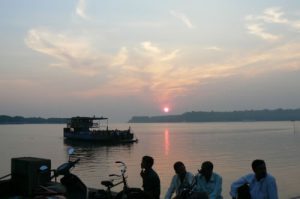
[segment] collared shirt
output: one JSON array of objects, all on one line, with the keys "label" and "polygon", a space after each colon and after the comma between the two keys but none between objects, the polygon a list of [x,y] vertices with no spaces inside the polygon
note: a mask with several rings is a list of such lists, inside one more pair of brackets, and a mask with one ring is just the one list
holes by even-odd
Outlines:
[{"label": "collared shirt", "polygon": [[204,176],[200,174],[197,174],[195,178],[195,184],[193,190],[193,191],[198,192],[205,192],[209,195],[209,199],[221,199],[223,198],[221,194],[222,190],[222,177],[216,173],[212,173],[212,175],[209,181],[207,182]]},{"label": "collared shirt", "polygon": [[252,199],[278,199],[277,187],[275,178],[269,174],[267,174],[265,178],[263,178],[258,181],[257,180],[254,173],[245,176],[232,183],[231,188],[230,194],[233,198],[237,196],[237,189],[241,186],[245,184],[249,184],[249,188],[251,196]]},{"label": "collared shirt", "polygon": [[173,193],[176,191],[176,195],[181,193],[180,192],[185,188],[190,188],[193,182],[194,176],[192,173],[188,172],[186,172],[185,176],[182,182],[181,181],[179,176],[178,175],[174,175],[171,182],[170,187],[169,187],[167,192],[165,196],[165,199],[171,199]]},{"label": "collared shirt", "polygon": [[160,194],[160,180],[158,175],[152,168],[148,170],[142,175],[143,181],[143,185],[144,191],[152,196],[156,199],[157,198],[159,198]]}]

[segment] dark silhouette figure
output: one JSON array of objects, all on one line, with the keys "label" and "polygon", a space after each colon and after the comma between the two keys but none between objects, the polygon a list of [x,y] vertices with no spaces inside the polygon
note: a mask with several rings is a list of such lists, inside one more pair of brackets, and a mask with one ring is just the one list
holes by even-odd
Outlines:
[{"label": "dark silhouette figure", "polygon": [[245,185],[240,186],[237,191],[238,197],[237,199],[251,199],[250,191],[249,189],[249,185],[247,184],[243,184]]},{"label": "dark silhouette figure", "polygon": [[143,180],[143,186],[144,192],[145,192],[154,199],[159,199],[160,195],[160,180],[158,174],[152,169],[153,163],[154,165],[154,160],[152,157],[148,156],[144,156],[142,159],[141,165],[141,169],[142,169],[140,174]]}]

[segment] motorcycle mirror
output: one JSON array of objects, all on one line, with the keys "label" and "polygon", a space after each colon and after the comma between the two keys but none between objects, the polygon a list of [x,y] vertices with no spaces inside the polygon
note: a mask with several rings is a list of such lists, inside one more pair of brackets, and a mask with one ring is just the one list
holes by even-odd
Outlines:
[{"label": "motorcycle mirror", "polygon": [[44,172],[48,170],[48,166],[44,165],[43,165],[38,169],[42,172]]},{"label": "motorcycle mirror", "polygon": [[67,150],[69,155],[72,155],[74,152],[75,151],[73,147],[69,147],[68,150]]}]

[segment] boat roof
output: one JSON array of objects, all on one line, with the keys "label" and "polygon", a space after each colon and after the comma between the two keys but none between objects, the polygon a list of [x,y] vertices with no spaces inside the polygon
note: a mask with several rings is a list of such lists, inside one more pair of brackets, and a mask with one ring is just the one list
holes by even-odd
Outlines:
[{"label": "boat roof", "polygon": [[100,116],[102,117],[94,117],[96,116],[92,117],[82,117],[78,116],[76,117],[72,117],[71,120],[75,119],[86,120],[108,120],[108,118],[104,117]]}]

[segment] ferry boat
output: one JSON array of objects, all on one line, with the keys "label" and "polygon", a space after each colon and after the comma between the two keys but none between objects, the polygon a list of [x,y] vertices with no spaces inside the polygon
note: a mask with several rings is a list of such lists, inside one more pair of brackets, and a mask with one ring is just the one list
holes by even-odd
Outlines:
[{"label": "ferry boat", "polygon": [[117,129],[113,130],[108,128],[108,118],[104,117],[97,117],[72,117],[67,123],[67,127],[64,128],[64,138],[66,139],[84,141],[94,141],[108,143],[126,143],[137,142],[137,140],[132,132],[130,127],[125,130],[121,130]]}]

